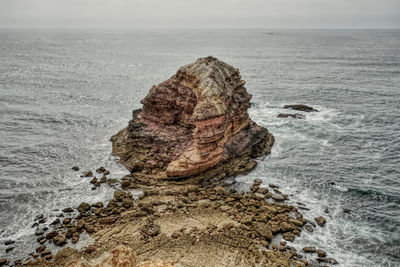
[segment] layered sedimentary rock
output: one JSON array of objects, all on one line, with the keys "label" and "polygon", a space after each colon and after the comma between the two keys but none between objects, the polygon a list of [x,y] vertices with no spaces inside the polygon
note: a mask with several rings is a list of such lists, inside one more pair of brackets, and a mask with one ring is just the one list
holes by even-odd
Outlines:
[{"label": "layered sedimentary rock", "polygon": [[228,171],[223,166],[229,164],[229,175],[233,175],[232,170],[238,172],[242,169],[254,167],[254,164],[249,164],[251,158],[269,153],[274,140],[272,135],[264,128],[259,126],[249,118],[247,110],[250,106],[251,95],[247,93],[240,75],[239,70],[213,57],[205,57],[180,68],[174,76],[156,86],[152,87],[147,96],[141,102],[144,108],[133,111],[133,117],[128,126],[112,138],[114,155],[119,155],[121,163],[132,172],[155,175],[159,177],[187,177],[203,173],[215,167],[219,170],[214,175]]}]

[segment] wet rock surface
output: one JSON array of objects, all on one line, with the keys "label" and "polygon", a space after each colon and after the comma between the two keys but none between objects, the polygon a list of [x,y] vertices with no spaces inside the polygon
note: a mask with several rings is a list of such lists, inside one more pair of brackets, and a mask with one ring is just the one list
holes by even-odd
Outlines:
[{"label": "wet rock surface", "polygon": [[218,179],[193,181],[189,179],[181,181],[148,181],[144,183],[137,181],[136,186],[142,189],[144,193],[137,199],[133,199],[131,192],[120,190],[115,191],[113,199],[106,205],[93,203],[73,217],[69,217],[68,224],[59,224],[56,230],[49,230],[49,241],[61,246],[69,242],[73,243],[84,231],[92,236],[96,241],[80,251],[66,247],[55,255],[43,244],[35,250],[39,258],[30,262],[28,266],[108,266],[112,260],[118,267],[125,262],[129,262],[130,266],[193,266],[193,262],[198,266],[305,266],[310,263],[301,253],[311,254],[315,264],[334,264],[334,259],[326,257],[326,252],[312,247],[297,251],[284,241],[279,241],[281,233],[284,240],[294,243],[305,225],[311,226],[297,208],[280,201],[273,200],[270,196],[261,198],[256,195],[259,189],[263,189],[260,180],[256,179],[248,192],[235,192]]}]

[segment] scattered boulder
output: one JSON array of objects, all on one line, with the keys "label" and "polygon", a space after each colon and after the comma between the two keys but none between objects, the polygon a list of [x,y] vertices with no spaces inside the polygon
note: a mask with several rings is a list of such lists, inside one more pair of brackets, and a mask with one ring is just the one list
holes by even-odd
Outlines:
[{"label": "scattered boulder", "polygon": [[7,247],[5,250],[6,254],[7,253],[15,249],[15,247],[11,246],[12,247]]},{"label": "scattered boulder", "polygon": [[74,211],[73,208],[69,207],[68,207],[61,210],[65,213],[69,213]]},{"label": "scattered boulder", "polygon": [[54,244],[58,246],[62,246],[67,243],[67,239],[66,239],[65,235],[58,235],[54,237],[53,240]]},{"label": "scattered boulder", "polygon": [[270,197],[273,199],[278,202],[282,202],[285,201],[286,198],[281,194],[274,194]]},{"label": "scattered boulder", "polygon": [[15,243],[15,241],[13,240],[8,240],[3,243],[7,246]]},{"label": "scattered boulder", "polygon": [[321,227],[323,227],[326,223],[326,219],[324,217],[320,216],[316,218],[315,219],[316,223]]},{"label": "scattered boulder", "polygon": [[325,251],[321,249],[317,249],[317,250],[318,257],[322,258],[327,256],[325,255],[327,255]]},{"label": "scattered boulder", "polygon": [[305,115],[297,113],[293,114],[287,113],[282,113],[278,114],[277,118],[290,118],[301,119],[305,119]]},{"label": "scattered boulder", "polygon": [[292,105],[286,105],[282,108],[296,110],[306,112],[315,112],[319,111],[313,108],[313,107],[302,104],[296,104]]},{"label": "scattered boulder", "polygon": [[285,240],[293,242],[295,237],[295,236],[294,234],[290,232],[287,232],[282,235]]},{"label": "scattered boulder", "polygon": [[83,202],[79,205],[78,210],[79,212],[83,213],[90,210],[91,208],[90,204],[86,203],[87,202]]},{"label": "scattered boulder", "polygon": [[46,235],[46,239],[50,240],[51,239],[52,239],[58,235],[58,232],[55,230],[54,230],[50,232]]},{"label": "scattered boulder", "polygon": [[81,170],[80,169],[78,166],[74,166],[73,165],[72,170],[77,171]]},{"label": "scattered boulder", "polygon": [[303,251],[306,253],[315,253],[316,252],[316,248],[312,246],[308,246],[310,247],[303,247]]}]

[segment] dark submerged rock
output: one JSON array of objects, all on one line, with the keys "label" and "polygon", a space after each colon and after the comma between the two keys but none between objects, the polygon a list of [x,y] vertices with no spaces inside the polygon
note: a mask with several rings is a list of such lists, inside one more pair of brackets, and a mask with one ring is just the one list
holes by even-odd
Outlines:
[{"label": "dark submerged rock", "polygon": [[305,115],[297,113],[293,114],[285,113],[282,113],[278,114],[277,118],[290,118],[301,119],[305,119]]},{"label": "dark submerged rock", "polygon": [[315,112],[319,111],[313,108],[313,107],[302,104],[295,104],[291,105],[285,105],[284,107],[285,109],[289,109],[301,111],[308,112]]}]

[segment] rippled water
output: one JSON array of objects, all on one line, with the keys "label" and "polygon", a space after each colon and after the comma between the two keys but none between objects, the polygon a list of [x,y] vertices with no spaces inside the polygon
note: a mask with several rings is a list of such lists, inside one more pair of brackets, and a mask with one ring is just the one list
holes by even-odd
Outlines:
[{"label": "rippled water", "polygon": [[[17,30],[1,29],[0,34],[0,197],[0,256],[22,257],[37,246],[31,226],[34,216],[43,213],[52,221],[61,208],[78,205],[82,201],[104,201],[110,198],[113,189],[104,185],[92,192],[88,179],[71,170],[72,165],[79,165],[82,171],[104,166],[111,170],[112,177],[119,178],[126,172],[111,155],[110,136],[128,124],[132,110],[140,107],[140,101],[151,87],[169,77],[182,65],[204,56],[213,55],[240,69],[247,84],[248,90],[253,96],[250,114],[255,121],[269,129],[276,136],[276,143],[270,156],[260,159],[256,170],[247,175],[238,177],[240,187],[249,187],[253,178],[261,178],[266,183],[280,184],[282,192],[292,194],[290,202],[302,201],[311,211],[303,211],[309,219],[322,214],[328,219],[327,225],[311,233],[303,231],[302,236],[295,241],[295,246],[314,245],[324,249],[344,266],[400,266],[400,115],[400,30],[260,31],[253,30],[205,31]],[[307,113],[305,120],[276,118],[284,104],[306,103],[318,109],[319,113]],[[3,243],[10,238],[16,240],[15,250],[6,255]],[[350,214],[342,212],[344,208],[352,210]],[[330,214],[323,213],[327,207]]]}]

